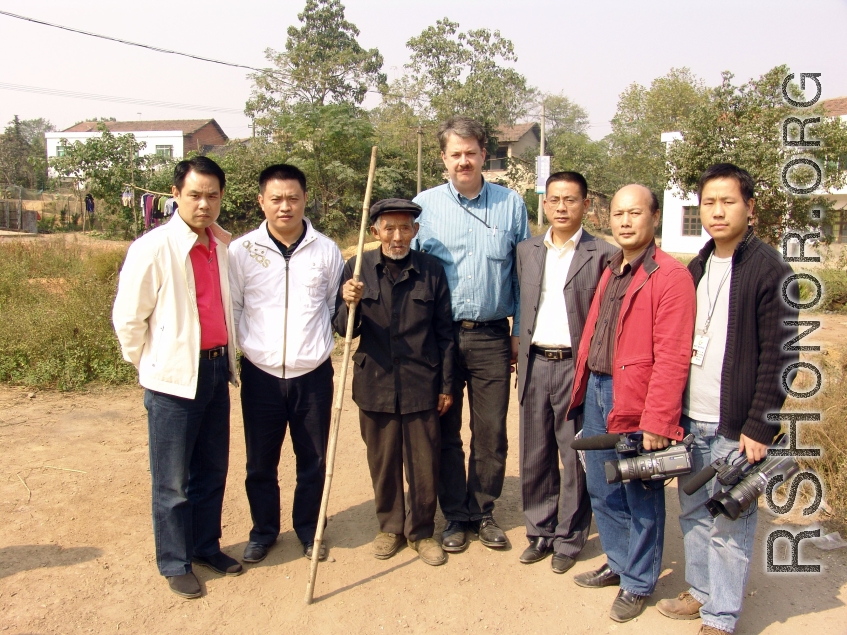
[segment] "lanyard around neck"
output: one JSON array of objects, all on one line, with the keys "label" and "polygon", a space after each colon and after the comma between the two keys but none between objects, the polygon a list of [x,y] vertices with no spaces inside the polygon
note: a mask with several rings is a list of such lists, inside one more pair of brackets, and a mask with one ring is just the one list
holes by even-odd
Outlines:
[{"label": "lanyard around neck", "polygon": [[485,219],[481,218],[474,213],[466,206],[462,204],[459,198],[460,194],[458,192],[454,193],[452,183],[449,187],[451,194],[459,206],[468,214],[473,218],[482,223],[483,223],[486,228],[491,229],[491,227],[488,223],[488,209],[487,200],[488,190],[485,183],[483,182],[482,190],[479,194],[484,194],[483,205],[485,215]]},{"label": "lanyard around neck", "polygon": [[727,268],[718,286],[713,304],[710,294],[710,286],[709,282],[711,269],[713,260],[713,254],[712,252],[707,263],[707,284],[706,289],[708,305],[708,311],[706,320],[703,328],[704,332],[708,330],[712,316],[717,305],[717,301],[721,290],[732,268],[731,259],[728,264]]}]

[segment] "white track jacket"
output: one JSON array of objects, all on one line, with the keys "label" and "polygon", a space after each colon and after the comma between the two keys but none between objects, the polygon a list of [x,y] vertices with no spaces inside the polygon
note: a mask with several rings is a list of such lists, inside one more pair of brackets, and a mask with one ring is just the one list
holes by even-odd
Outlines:
[{"label": "white track jacket", "polygon": [[331,323],[344,263],[341,253],[335,242],[314,229],[307,218],[305,237],[287,262],[269,236],[266,221],[255,230],[230,243],[230,285],[238,345],[249,361],[264,371],[279,378],[294,378],[315,369],[328,358],[334,347]]},{"label": "white track jacket", "polygon": [[[131,244],[121,271],[112,317],[124,359],[138,368],[140,385],[151,390],[189,399],[196,397],[200,350],[200,326],[193,269],[189,254],[199,238],[177,213],[170,221],[146,234]],[[227,245],[232,237],[215,223],[211,228],[217,242],[216,250],[225,318],[227,326],[230,381],[237,386],[235,367],[235,325],[230,298]]]}]

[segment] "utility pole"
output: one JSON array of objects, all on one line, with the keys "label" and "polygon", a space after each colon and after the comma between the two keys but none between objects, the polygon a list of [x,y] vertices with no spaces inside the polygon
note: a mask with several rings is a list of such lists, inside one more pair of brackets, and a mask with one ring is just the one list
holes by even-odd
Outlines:
[{"label": "utility pole", "polygon": [[[542,99],[541,110],[540,143],[540,147],[539,156],[545,156],[545,105]],[[537,223],[540,227],[544,225],[543,194],[539,194],[538,203],[538,214]]]},{"label": "utility pole", "polygon": [[417,130],[417,193],[420,194],[422,187],[422,146],[423,130],[420,125]]}]

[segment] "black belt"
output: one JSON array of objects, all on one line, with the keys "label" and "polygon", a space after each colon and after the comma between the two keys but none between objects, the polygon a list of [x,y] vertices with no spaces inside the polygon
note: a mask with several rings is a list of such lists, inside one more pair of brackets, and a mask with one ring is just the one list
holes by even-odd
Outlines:
[{"label": "black belt", "polygon": [[470,330],[490,326],[508,324],[508,318],[503,318],[497,320],[480,322],[468,320],[463,320],[455,322],[458,325],[463,329]]},{"label": "black belt", "polygon": [[200,351],[200,359],[205,359],[212,360],[221,357],[225,356],[227,352],[227,346],[221,346],[219,347],[213,348]]},{"label": "black belt", "polygon": [[555,360],[559,360],[572,359],[573,353],[571,348],[546,348],[534,345],[531,345],[531,349],[534,353],[542,356],[548,359]]}]

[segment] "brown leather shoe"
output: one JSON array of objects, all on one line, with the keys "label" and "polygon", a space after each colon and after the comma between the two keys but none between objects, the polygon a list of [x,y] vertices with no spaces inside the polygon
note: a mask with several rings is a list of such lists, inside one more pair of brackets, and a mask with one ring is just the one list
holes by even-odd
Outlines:
[{"label": "brown leather shoe", "polygon": [[673,599],[662,599],[656,605],[657,610],[663,615],[672,619],[683,620],[692,620],[700,617],[699,611],[702,605],[687,590]]},{"label": "brown leather shoe", "polygon": [[392,533],[379,532],[374,540],[372,544],[373,555],[378,559],[387,559],[391,557],[398,551],[404,540],[403,536]]},{"label": "brown leather shoe", "polygon": [[719,629],[718,628],[706,625],[702,625],[698,635],[732,635],[730,632]]},{"label": "brown leather shoe", "polygon": [[418,552],[420,559],[431,566],[438,566],[444,564],[447,558],[440,544],[432,538],[425,538],[417,541],[408,541],[409,547]]}]

